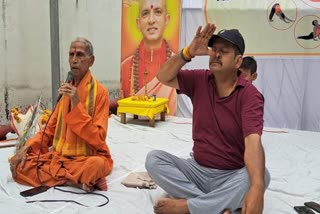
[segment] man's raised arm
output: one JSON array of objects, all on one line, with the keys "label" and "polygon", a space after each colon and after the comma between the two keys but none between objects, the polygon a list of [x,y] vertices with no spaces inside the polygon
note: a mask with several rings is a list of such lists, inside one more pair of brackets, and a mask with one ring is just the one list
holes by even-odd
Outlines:
[{"label": "man's raised arm", "polygon": [[169,59],[161,66],[159,71],[158,72],[157,77],[160,82],[166,85],[174,88],[179,89],[179,87],[177,77],[178,71],[185,65],[187,61],[184,60],[181,56],[181,54],[176,54]]},{"label": "man's raised arm", "polygon": [[157,75],[158,80],[162,83],[166,85],[174,88],[179,89],[177,78],[177,74],[186,63],[191,61],[192,58],[196,56],[210,55],[211,51],[208,48],[208,42],[214,32],[216,28],[214,24],[208,24],[202,29],[201,25],[198,28],[196,34],[190,45],[183,48],[180,53],[173,56],[164,63],[160,68]]}]

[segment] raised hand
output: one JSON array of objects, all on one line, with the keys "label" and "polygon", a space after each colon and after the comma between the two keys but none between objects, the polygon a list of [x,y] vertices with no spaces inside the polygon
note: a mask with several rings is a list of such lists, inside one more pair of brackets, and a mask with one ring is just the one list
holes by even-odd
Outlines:
[{"label": "raised hand", "polygon": [[191,56],[197,56],[210,55],[211,50],[209,49],[208,48],[208,42],[211,37],[215,31],[217,29],[216,28],[215,24],[212,24],[208,23],[202,30],[202,26],[199,26],[196,32],[196,34],[189,46],[189,52]]}]

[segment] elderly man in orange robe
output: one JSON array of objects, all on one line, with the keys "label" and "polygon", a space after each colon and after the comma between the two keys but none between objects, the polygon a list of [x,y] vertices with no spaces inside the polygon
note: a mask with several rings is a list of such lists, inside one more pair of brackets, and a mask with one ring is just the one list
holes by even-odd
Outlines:
[{"label": "elderly man in orange robe", "polygon": [[[173,89],[159,82],[156,75],[161,65],[169,58],[173,55],[168,43],[163,37],[164,31],[171,17],[167,13],[166,4],[166,0],[139,0],[139,16],[136,21],[139,29],[143,36],[143,38],[133,55],[124,60],[121,65],[121,93],[122,97],[128,97],[132,95],[145,95],[145,93],[150,96],[154,94],[160,97],[169,98],[169,107],[171,116],[176,114],[176,91]],[[145,91],[145,86],[146,85],[147,91]]]},{"label": "elderly man in orange robe", "polygon": [[113,162],[106,142],[109,102],[108,91],[93,77],[89,68],[93,65],[94,61],[93,48],[91,42],[84,38],[78,38],[71,43],[69,54],[69,61],[70,67],[73,72],[73,80],[62,84],[58,91],[62,97],[58,102],[47,125],[46,129],[39,132],[32,138],[27,141],[24,147],[17,152],[10,160],[10,170],[15,181],[21,184],[33,186],[38,186],[43,185],[47,186],[68,185],[79,187],[87,191],[92,191],[96,188],[102,190],[107,190],[106,176],[110,173],[113,167]]}]

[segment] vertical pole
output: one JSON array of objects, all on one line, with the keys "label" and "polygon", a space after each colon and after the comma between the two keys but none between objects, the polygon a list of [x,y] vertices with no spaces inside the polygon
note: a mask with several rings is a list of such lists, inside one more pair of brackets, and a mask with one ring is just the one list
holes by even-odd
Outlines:
[{"label": "vertical pole", "polygon": [[59,9],[58,4],[59,6],[59,0],[50,0],[50,28],[51,48],[51,68],[52,88],[52,106],[54,106],[57,98],[58,96],[58,92],[57,92],[60,85],[60,64],[59,35]]}]

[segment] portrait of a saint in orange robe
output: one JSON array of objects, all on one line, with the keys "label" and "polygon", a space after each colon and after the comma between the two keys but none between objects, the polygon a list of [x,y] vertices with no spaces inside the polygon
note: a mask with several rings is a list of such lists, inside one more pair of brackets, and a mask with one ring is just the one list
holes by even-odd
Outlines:
[{"label": "portrait of a saint in orange robe", "polygon": [[122,52],[121,75],[121,98],[124,98],[135,95],[142,95],[162,97],[169,99],[169,107],[171,116],[176,114],[176,90],[160,83],[156,77],[158,71],[161,65],[173,55],[178,52],[179,47],[180,15],[180,0],[173,0],[169,1],[165,0],[128,0],[123,2],[122,37]]}]

